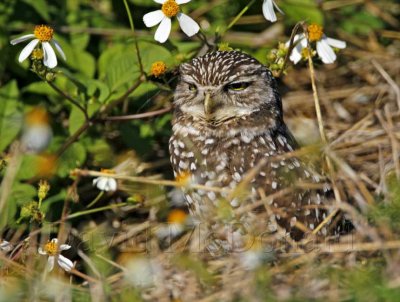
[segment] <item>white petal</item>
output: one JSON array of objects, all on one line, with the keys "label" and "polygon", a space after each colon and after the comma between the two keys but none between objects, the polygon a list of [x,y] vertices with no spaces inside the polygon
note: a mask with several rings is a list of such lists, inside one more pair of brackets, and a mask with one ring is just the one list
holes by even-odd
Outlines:
[{"label": "white petal", "polygon": [[94,181],[92,182],[93,186],[95,186],[99,180],[101,178],[99,177],[92,180]]},{"label": "white petal", "polygon": [[53,256],[49,256],[47,264],[47,270],[48,272],[52,271],[54,267],[54,263],[55,257]]},{"label": "white petal", "polygon": [[62,49],[59,43],[54,39],[51,40],[53,45],[56,49],[57,51],[61,56],[65,61],[66,59],[66,58],[65,54]]},{"label": "white petal", "polygon": [[346,48],[346,42],[339,40],[327,37],[326,38],[326,39],[329,45],[336,48],[342,49]]},{"label": "white petal", "polygon": [[178,5],[187,3],[191,1],[192,0],[176,0],[176,2]]},{"label": "white petal", "polygon": [[301,51],[303,48],[301,44],[302,43],[298,43],[293,49],[291,54],[289,58],[290,60],[294,62],[294,64],[297,64],[301,59],[302,58]]},{"label": "white petal", "polygon": [[105,177],[100,177],[98,178],[97,187],[98,189],[103,191],[107,191],[107,187],[108,179]]},{"label": "white petal", "polygon": [[154,2],[161,4],[162,4],[168,0],[154,0]]},{"label": "white petal", "polygon": [[117,181],[115,179],[111,178],[110,178],[109,182],[109,186],[111,191],[116,191],[117,189]]},{"label": "white petal", "polygon": [[62,246],[61,244],[59,248],[61,251],[70,249],[71,247],[71,246],[66,244],[62,244]]},{"label": "white petal", "polygon": [[145,14],[143,17],[143,22],[145,23],[146,27],[152,27],[160,23],[165,17],[164,13],[160,10],[158,10]]},{"label": "white petal", "polygon": [[53,68],[57,66],[57,60],[56,55],[54,51],[49,42],[42,42],[44,57],[43,61],[44,65],[50,68]]},{"label": "white petal", "polygon": [[13,45],[16,45],[17,44],[25,41],[35,37],[35,35],[33,34],[29,34],[22,36],[18,38],[12,40],[9,42]]},{"label": "white petal", "polygon": [[58,258],[58,263],[65,271],[69,272],[73,267],[73,262],[67,258],[61,255],[59,255]]},{"label": "white petal", "polygon": [[154,37],[157,42],[163,43],[168,39],[171,29],[171,22],[170,18],[165,17],[161,22],[156,32]]},{"label": "white petal", "polygon": [[23,62],[25,59],[29,57],[29,56],[32,52],[36,46],[39,42],[39,40],[38,39],[34,39],[24,47],[24,48],[21,52],[19,56],[19,62]]},{"label": "white petal", "polygon": [[190,37],[196,34],[200,29],[199,25],[190,17],[182,13],[179,13],[177,16],[178,21],[182,30],[186,35]]},{"label": "white petal", "polygon": [[[296,43],[299,39],[303,39],[304,34],[296,34],[293,39],[293,44],[297,44]],[[286,47],[289,47],[290,42],[290,38],[285,44]]]},{"label": "white petal", "polygon": [[38,253],[42,255],[47,255],[47,251],[46,253],[40,246],[38,249]]},{"label": "white petal", "polygon": [[273,22],[277,21],[276,15],[274,11],[273,2],[272,0],[264,0],[262,7],[263,14],[266,20]]},{"label": "white petal", "polygon": [[53,243],[58,244],[58,239],[56,238],[54,238],[50,241]]},{"label": "white petal", "polygon": [[332,48],[331,48],[326,40],[327,39],[323,39],[317,42],[317,52],[322,61],[326,64],[330,64],[334,62],[336,60],[336,56]]}]

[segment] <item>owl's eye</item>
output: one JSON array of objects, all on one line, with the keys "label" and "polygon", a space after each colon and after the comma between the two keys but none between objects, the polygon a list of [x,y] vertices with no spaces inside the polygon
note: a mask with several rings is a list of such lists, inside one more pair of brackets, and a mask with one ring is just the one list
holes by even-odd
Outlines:
[{"label": "owl's eye", "polygon": [[197,91],[197,86],[194,84],[193,83],[189,83],[188,86],[189,90],[193,92]]},{"label": "owl's eye", "polygon": [[245,89],[250,86],[251,83],[249,82],[235,82],[237,83],[233,83],[226,85],[227,90],[236,91],[241,91]]}]

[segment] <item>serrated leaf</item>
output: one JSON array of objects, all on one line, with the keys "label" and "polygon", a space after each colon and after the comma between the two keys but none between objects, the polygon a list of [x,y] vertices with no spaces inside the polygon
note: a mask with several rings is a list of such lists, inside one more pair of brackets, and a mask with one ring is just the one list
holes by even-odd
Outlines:
[{"label": "serrated leaf", "polygon": [[[138,78],[140,69],[133,42],[126,45],[118,44],[104,51],[99,59],[98,66],[100,79],[103,79],[113,93],[124,84],[132,82]],[[139,48],[144,71],[149,72],[152,64],[156,61],[162,60],[168,63],[172,61],[171,53],[164,47],[154,43],[141,41],[139,44]]]},{"label": "serrated leaf", "polygon": [[22,111],[21,106],[18,99],[19,95],[18,89],[15,79],[6,85],[0,88],[0,152],[4,150],[15,138],[18,134],[22,126]]}]

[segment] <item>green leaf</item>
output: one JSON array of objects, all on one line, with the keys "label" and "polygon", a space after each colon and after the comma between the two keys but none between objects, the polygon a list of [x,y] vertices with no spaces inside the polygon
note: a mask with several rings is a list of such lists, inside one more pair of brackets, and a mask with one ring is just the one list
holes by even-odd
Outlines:
[{"label": "green leaf", "polygon": [[66,177],[69,175],[70,171],[76,168],[81,168],[81,167],[84,162],[86,158],[86,151],[84,147],[80,143],[76,142],[70,146],[69,147],[61,156],[59,160],[59,164],[57,174],[61,177]]},{"label": "green leaf", "polygon": [[23,1],[34,8],[34,9],[44,20],[49,21],[50,19],[49,11],[48,10],[49,6],[46,2],[46,0],[25,0]]},{"label": "green leaf", "polygon": [[23,156],[20,168],[16,176],[16,179],[23,180],[31,179],[32,178],[37,174],[38,168],[38,155],[29,154]]},{"label": "green leaf", "polygon": [[139,48],[142,60],[143,67],[145,72],[149,72],[153,63],[156,61],[164,61],[169,67],[169,64],[172,60],[172,56],[170,52],[164,47],[160,45],[155,43],[142,41],[143,42],[139,42]]},{"label": "green leaf", "polygon": [[143,0],[131,0],[128,2],[130,2],[136,5],[141,6],[149,7],[153,7],[157,6],[157,3],[151,2],[153,1]]},{"label": "green leaf", "polygon": [[295,24],[299,21],[304,20],[310,23],[316,23],[323,26],[324,20],[323,13],[318,7],[316,1],[312,0],[287,0],[287,1],[280,3],[280,8],[284,11],[285,15],[285,21]]},{"label": "green leaf", "polygon": [[[98,66],[100,79],[103,79],[113,93],[119,88],[127,83],[131,83],[139,77],[140,69],[136,53],[134,43],[130,43],[125,45],[119,44],[109,48],[103,52],[99,59]],[[165,47],[149,42],[142,41],[138,44],[143,66],[145,72],[149,72],[152,64],[156,61],[164,61],[168,63],[173,61],[171,54]]]},{"label": "green leaf", "polygon": [[10,195],[8,196],[7,203],[6,208],[7,206],[7,220],[4,220],[5,216],[2,216],[3,219],[0,219],[0,229],[4,228],[8,221],[8,226],[12,225],[16,226],[16,223],[12,223],[15,221],[14,217],[18,211],[18,207],[28,202],[33,200],[37,194],[37,190],[34,186],[17,182],[14,182]]},{"label": "green leaf", "polygon": [[384,27],[384,22],[379,18],[372,15],[365,11],[361,11],[356,14],[353,14],[344,20],[341,27],[347,32],[357,34],[362,34],[367,35],[373,30],[380,29]]},{"label": "green leaf", "polygon": [[51,88],[47,82],[42,81],[40,82],[34,82],[22,88],[21,91],[23,93],[29,92],[32,93],[45,95],[58,96],[58,94],[55,90]]},{"label": "green leaf", "polygon": [[0,88],[0,152],[2,152],[15,138],[18,134],[22,126],[22,111],[21,106],[18,101],[19,94],[17,85],[15,79],[6,85]]},{"label": "green leaf", "polygon": [[94,57],[88,52],[80,48],[75,47],[69,43],[65,38],[61,36],[57,36],[56,39],[60,44],[68,60],[64,61],[62,59],[58,60],[63,63],[61,64],[66,64],[76,70],[90,78],[93,78],[96,70],[96,65]]},{"label": "green leaf", "polygon": [[73,105],[69,118],[69,132],[71,135],[76,132],[76,130],[80,128],[85,122],[85,117],[82,111],[76,107],[74,106]]},{"label": "green leaf", "polygon": [[118,88],[125,84],[125,83],[132,82],[139,77],[139,68],[134,50],[125,46],[119,45],[118,46],[107,51],[103,53],[99,60],[99,70],[100,78],[103,79],[108,86],[111,92],[115,92]]}]

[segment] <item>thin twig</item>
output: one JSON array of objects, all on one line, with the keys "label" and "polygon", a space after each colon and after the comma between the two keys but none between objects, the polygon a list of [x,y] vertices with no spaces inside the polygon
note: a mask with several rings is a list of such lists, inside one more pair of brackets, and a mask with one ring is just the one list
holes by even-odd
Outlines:
[{"label": "thin twig", "polygon": [[92,123],[91,119],[89,119],[79,128],[77,129],[73,135],[69,137],[65,143],[57,150],[56,155],[58,157],[59,157],[65,152],[68,147],[78,140],[81,135],[92,125]]},{"label": "thin twig", "polygon": [[303,25],[304,22],[298,22],[292,30],[289,42],[289,46],[287,50],[287,52],[285,56],[282,68],[280,69],[278,74],[277,77],[280,78],[285,69],[291,53],[294,47],[295,47],[294,38],[299,30]]},{"label": "thin twig", "polygon": [[236,23],[241,17],[255,2],[255,0],[253,0],[247,4],[239,13],[229,24],[222,34],[220,35],[222,35],[226,32],[232,27],[236,24]]},{"label": "thin twig", "polygon": [[117,179],[125,180],[135,182],[155,185],[175,187],[183,187],[189,189],[196,189],[221,193],[224,192],[230,193],[231,189],[215,187],[197,184],[184,184],[181,182],[168,180],[150,179],[152,178],[134,176],[130,176],[114,174],[110,176],[110,173],[104,173],[96,171],[76,169],[71,173],[76,175],[76,174],[84,176],[97,176],[95,177],[102,176],[111,177]]},{"label": "thin twig", "polygon": [[125,8],[127,12],[128,17],[131,29],[133,34],[135,47],[141,75],[143,75],[145,74],[143,66],[139,48],[137,37],[135,30],[133,19],[128,5],[127,0],[123,0],[124,2]]},{"label": "thin twig", "polygon": [[137,114],[128,115],[120,116],[116,116],[106,117],[102,118],[102,120],[113,121],[123,121],[139,119],[151,117],[161,115],[170,111],[171,111],[172,107],[169,107],[165,108],[153,111]]},{"label": "thin twig", "polygon": [[104,115],[110,112],[113,108],[117,106],[124,101],[125,101],[126,98],[142,84],[145,80],[146,79],[144,75],[141,75],[137,81],[130,87],[128,89],[122,96],[115,100],[111,102],[102,108],[101,108],[99,112]]},{"label": "thin twig", "polygon": [[63,91],[52,82],[47,82],[54,90],[70,102],[80,110],[81,110],[84,115],[86,120],[90,119],[89,118],[88,114],[85,108],[81,105],[69,95]]}]

